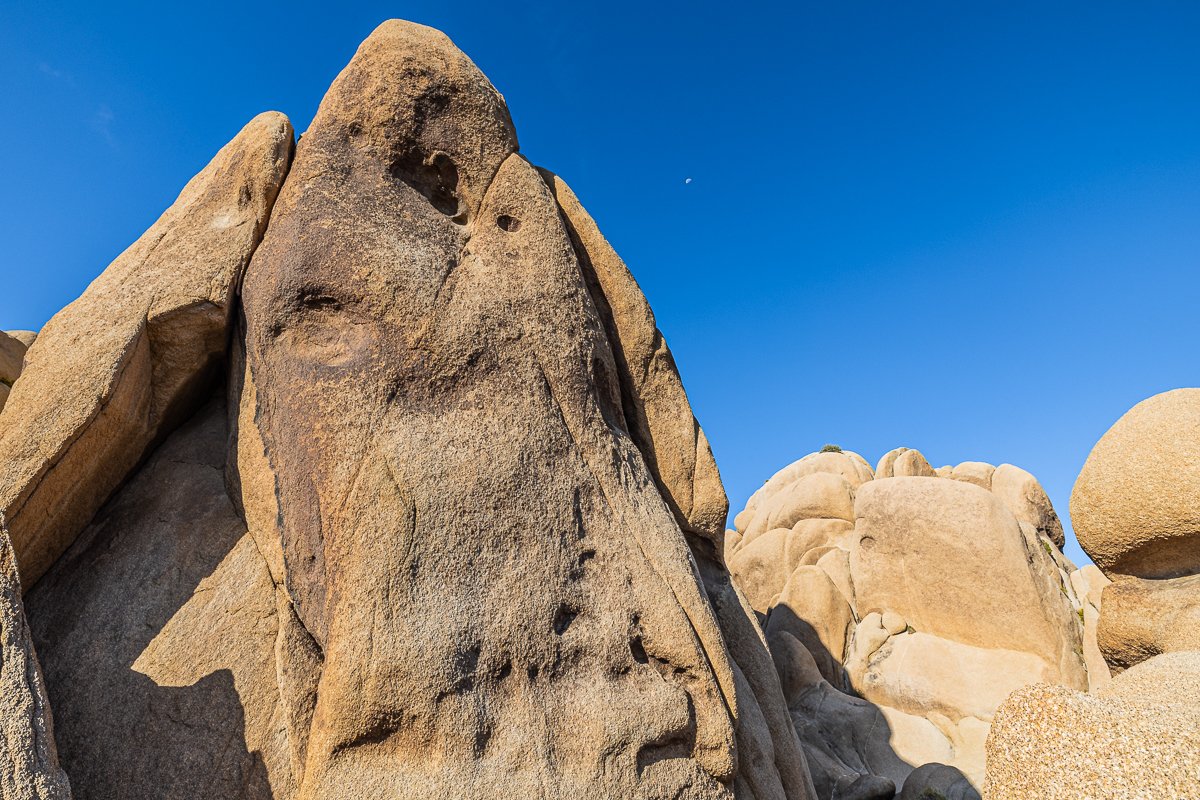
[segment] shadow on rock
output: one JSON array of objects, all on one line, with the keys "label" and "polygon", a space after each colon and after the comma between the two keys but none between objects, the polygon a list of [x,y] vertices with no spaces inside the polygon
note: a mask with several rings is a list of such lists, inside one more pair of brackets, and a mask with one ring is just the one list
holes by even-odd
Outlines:
[{"label": "shadow on rock", "polygon": [[803,642],[792,632],[807,627],[787,606],[774,606],[764,627],[769,631],[769,645],[778,671],[788,708],[806,755],[818,797],[822,800],[891,800],[902,785],[901,799],[920,798],[924,800],[979,800],[980,795],[962,772],[951,766],[939,764],[914,765],[903,760],[891,746],[892,729],[881,709],[871,702],[832,686],[817,664],[837,664],[840,670],[841,664],[823,645],[816,635]]},{"label": "shadow on rock", "polygon": [[[224,596],[211,577],[248,564],[244,527],[227,498],[222,479],[225,434],[222,404],[215,402],[174,435],[106,505],[72,547],[26,596],[28,616],[55,714],[55,728],[62,765],[70,777],[76,800],[230,798],[257,800],[274,797],[263,755],[247,745],[248,714],[238,691],[239,674],[259,661],[254,635],[271,647],[273,597],[268,588],[263,605],[245,595],[264,589],[251,569],[244,575],[236,597]],[[204,639],[217,636],[240,651],[242,663],[226,658],[231,668],[219,668],[221,646]],[[258,633],[247,638],[244,614],[255,616]]]}]

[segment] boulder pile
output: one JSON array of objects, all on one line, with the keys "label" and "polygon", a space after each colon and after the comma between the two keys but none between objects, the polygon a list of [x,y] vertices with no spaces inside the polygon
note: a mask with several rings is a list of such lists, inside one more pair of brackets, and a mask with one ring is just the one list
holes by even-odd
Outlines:
[{"label": "boulder pile", "polygon": [[928,788],[948,793],[949,786],[926,786],[929,776],[955,776],[953,796],[973,797],[984,780],[984,744],[995,710],[1013,690],[1041,681],[1087,689],[1079,600],[1069,578],[1074,568],[1060,551],[1064,538],[1061,522],[1036,478],[1016,466],[968,462],[935,470],[919,451],[899,447],[883,456],[874,470],[860,455],[831,448],[805,457],[776,473],[751,498],[726,535],[726,558],[735,581],[759,616],[779,671],[791,714],[805,746],[819,797],[887,797],[898,786],[914,796]]},{"label": "boulder pile", "polygon": [[1092,449],[1070,497],[1072,518],[1078,541],[1097,566],[1079,575],[1077,584],[1085,593],[1086,654],[1095,674],[1104,674],[1087,696],[1059,686],[1037,685],[1012,695],[1000,709],[987,745],[989,797],[999,800],[1023,800],[1027,798],[1186,798],[1200,796],[1200,389],[1178,389],[1144,400],[1119,419]]}]

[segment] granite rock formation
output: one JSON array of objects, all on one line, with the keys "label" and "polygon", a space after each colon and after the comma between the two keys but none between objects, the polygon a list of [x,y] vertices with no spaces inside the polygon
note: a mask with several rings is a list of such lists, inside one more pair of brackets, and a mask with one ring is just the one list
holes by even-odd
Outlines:
[{"label": "granite rock formation", "polygon": [[0,540],[6,548],[2,699],[25,709],[2,739],[26,764],[15,776],[0,772],[0,797],[66,797],[54,742],[77,799],[124,797],[285,799],[558,797],[807,800],[816,794],[763,632],[724,568],[722,528],[728,504],[706,439],[694,419],[669,350],[635,281],[565,183],[522,157],[503,97],[443,34],[395,20],[379,26],[336,80],[294,154],[290,124],[278,113],[258,116],[188,186],[162,218],[38,335],[0,422]]},{"label": "granite rock formation", "polygon": [[[936,472],[920,452],[902,447],[883,456],[875,470],[856,453],[814,452],[775,474],[749,501],[726,538],[729,570],[762,620],[794,720],[806,748],[819,797],[890,797],[889,784],[916,798],[925,789],[974,796],[984,780],[984,745],[994,710],[1017,688],[1042,681],[1086,689],[1080,607],[1069,576],[1074,569],[1058,549],[1063,540],[1063,527],[1036,478],[1018,467],[968,462]],[[870,793],[850,787],[872,785]]]},{"label": "granite rock formation", "polygon": [[1153,397],[1135,406],[1107,431],[1088,457],[1071,496],[1072,518],[1080,544],[1097,565],[1071,577],[1085,593],[1085,650],[1090,666],[1102,658],[1105,666],[1092,669],[1091,693],[1086,695],[1059,686],[1037,685],[1012,695],[999,712],[987,744],[989,797],[999,800],[1090,797],[1104,800],[1133,797],[1200,797],[1200,790],[1200,610],[1200,389],[1180,389]]}]

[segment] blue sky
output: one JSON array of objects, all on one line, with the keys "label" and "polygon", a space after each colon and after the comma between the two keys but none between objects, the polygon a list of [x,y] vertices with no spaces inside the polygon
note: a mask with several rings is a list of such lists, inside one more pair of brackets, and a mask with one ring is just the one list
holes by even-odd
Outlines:
[{"label": "blue sky", "polygon": [[[1159,391],[1196,384],[1200,312],[1200,3],[1180,2],[543,3],[85,3],[1,1],[0,6],[0,215],[4,220],[0,270],[0,328],[36,328],[75,296],[170,203],[183,184],[256,112],[277,108],[304,130],[328,84],[379,20],[400,16],[442,28],[474,59],[508,99],[526,156],[566,177],[638,277],[673,348],[695,408],[712,441],[735,511],[774,470],[830,441],[874,460],[893,446],[919,447],[936,466],[970,459],[1015,463],[1039,475],[1064,518],[1071,485],[1095,440],[1131,405]],[[1072,540],[1067,555],[1085,560]]]}]

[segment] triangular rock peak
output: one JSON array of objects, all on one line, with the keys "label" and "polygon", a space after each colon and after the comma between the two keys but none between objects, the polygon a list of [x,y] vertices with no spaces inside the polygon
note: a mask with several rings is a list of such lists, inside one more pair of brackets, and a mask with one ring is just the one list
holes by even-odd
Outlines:
[{"label": "triangular rock peak", "polygon": [[724,569],[721,530],[728,506],[711,452],[693,415],[671,356],[637,283],[564,182],[524,160],[503,98],[444,34],[392,20],[373,32],[332,86],[289,164],[291,129],[279,116],[261,118],[208,168],[153,229],[38,335],[0,421],[0,442],[19,455],[0,486],[5,522],[27,590],[25,604],[56,716],[61,762],[79,798],[167,794],[177,798],[735,798],[808,800],[815,792],[762,631]]}]

